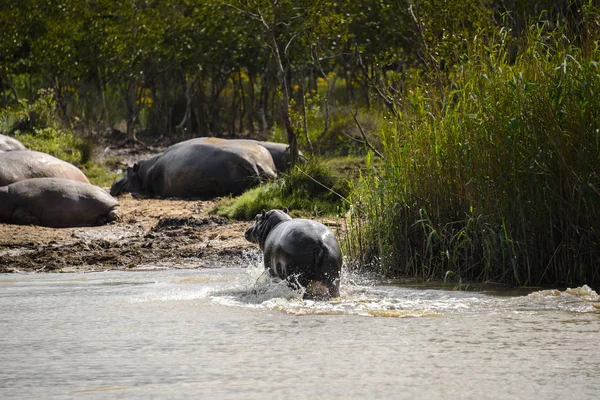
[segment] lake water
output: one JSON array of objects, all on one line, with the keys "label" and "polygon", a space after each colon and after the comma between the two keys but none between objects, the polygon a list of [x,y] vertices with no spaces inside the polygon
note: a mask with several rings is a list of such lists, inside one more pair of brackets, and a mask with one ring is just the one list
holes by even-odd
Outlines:
[{"label": "lake water", "polygon": [[0,275],[0,399],[84,399],[107,398],[140,399],[419,399],[592,399],[600,397],[600,297],[587,287],[563,291],[551,290],[516,296],[403,287],[379,284],[360,277],[344,277],[341,297],[332,301],[306,301],[280,283],[268,282],[256,264],[243,268],[68,274]]}]

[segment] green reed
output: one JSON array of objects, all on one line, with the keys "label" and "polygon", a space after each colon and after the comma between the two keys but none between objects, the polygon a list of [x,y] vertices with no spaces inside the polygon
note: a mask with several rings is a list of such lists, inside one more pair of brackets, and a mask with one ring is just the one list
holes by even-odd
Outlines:
[{"label": "green reed", "polygon": [[388,276],[414,276],[429,279],[454,275],[462,279],[491,280],[523,285],[535,285],[547,283],[600,283],[600,82],[598,37],[568,38],[561,30],[551,30],[545,25],[533,25],[525,37],[515,40],[504,30],[493,36],[477,36],[470,41],[467,52],[449,72],[430,74],[413,72],[402,95],[396,95],[396,128],[392,134],[382,134],[384,162],[362,177],[360,186],[354,195],[349,221],[350,233],[346,240],[347,253],[360,264],[376,262],[378,271]]}]

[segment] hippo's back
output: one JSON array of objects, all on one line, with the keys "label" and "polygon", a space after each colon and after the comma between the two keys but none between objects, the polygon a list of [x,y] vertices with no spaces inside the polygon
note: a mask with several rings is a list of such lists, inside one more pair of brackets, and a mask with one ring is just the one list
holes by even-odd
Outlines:
[{"label": "hippo's back", "polygon": [[[170,148],[195,145],[199,144],[208,145],[231,152],[235,153],[239,156],[245,158],[249,163],[254,164],[262,179],[272,179],[277,177],[277,166],[274,157],[268,147],[260,145],[263,142],[247,139],[227,139],[211,137],[200,137],[191,139],[175,144]],[[274,142],[273,145],[280,145]]]},{"label": "hippo's back", "polygon": [[291,256],[300,257],[307,253],[307,250],[320,247],[326,251],[331,253],[332,257],[339,257],[341,263],[341,252],[336,238],[333,232],[324,225],[316,221],[305,219],[291,219],[282,222],[275,226],[269,233],[265,242],[265,253],[269,250],[280,251]]},{"label": "hippo's back", "polygon": [[73,165],[47,154],[35,151],[20,150],[0,153],[0,186],[5,186],[23,180],[35,178],[61,178],[90,183],[82,171]]},{"label": "hippo's back", "polygon": [[21,142],[14,138],[4,135],[0,134],[0,152],[5,152],[23,150],[27,150],[26,148]]},{"label": "hippo's back", "polygon": [[291,278],[307,289],[312,283],[317,282],[324,284],[327,288],[329,295],[335,297],[339,296],[340,274],[342,266],[342,254],[335,236],[331,230],[324,225],[315,221],[302,219],[291,219],[278,224],[270,231],[265,241],[264,250],[265,266],[270,270],[272,275],[288,280]]},{"label": "hippo's back", "polygon": [[188,143],[184,145],[177,145],[170,148],[162,154],[153,167],[151,178],[154,194],[164,197],[204,198],[241,193],[259,182],[259,174],[254,163],[236,152],[226,148],[203,143]]},{"label": "hippo's back", "polygon": [[107,215],[119,205],[118,201],[101,188],[85,182],[59,178],[34,178],[13,183],[7,186],[8,194],[16,205],[26,209],[39,219],[40,225],[52,227],[68,227],[93,225],[103,216]]}]

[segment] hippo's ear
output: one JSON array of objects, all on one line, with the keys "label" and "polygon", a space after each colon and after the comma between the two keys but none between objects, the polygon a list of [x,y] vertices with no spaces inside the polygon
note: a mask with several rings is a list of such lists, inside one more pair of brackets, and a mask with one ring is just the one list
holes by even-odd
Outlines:
[{"label": "hippo's ear", "polygon": [[266,212],[263,208],[261,217],[264,218],[265,218],[266,214]]},{"label": "hippo's ear", "polygon": [[285,214],[289,214],[289,212],[288,208],[283,208],[282,210]]},{"label": "hippo's ear", "polygon": [[135,163],[133,167],[133,171],[136,172],[138,171],[140,167],[139,163]]}]

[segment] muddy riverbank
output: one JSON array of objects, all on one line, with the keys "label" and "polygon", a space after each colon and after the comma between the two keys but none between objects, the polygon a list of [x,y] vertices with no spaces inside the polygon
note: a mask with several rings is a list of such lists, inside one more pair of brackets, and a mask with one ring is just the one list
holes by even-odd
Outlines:
[{"label": "muddy riverbank", "polygon": [[209,215],[208,211],[213,205],[214,201],[195,201],[152,199],[137,199],[128,194],[118,198],[124,215],[122,220],[112,224],[96,227],[55,229],[42,227],[0,224],[0,272],[60,272],[151,269],[160,268],[192,268],[237,265],[258,254],[258,248],[244,239],[244,232],[249,222],[230,221],[224,218]]}]

